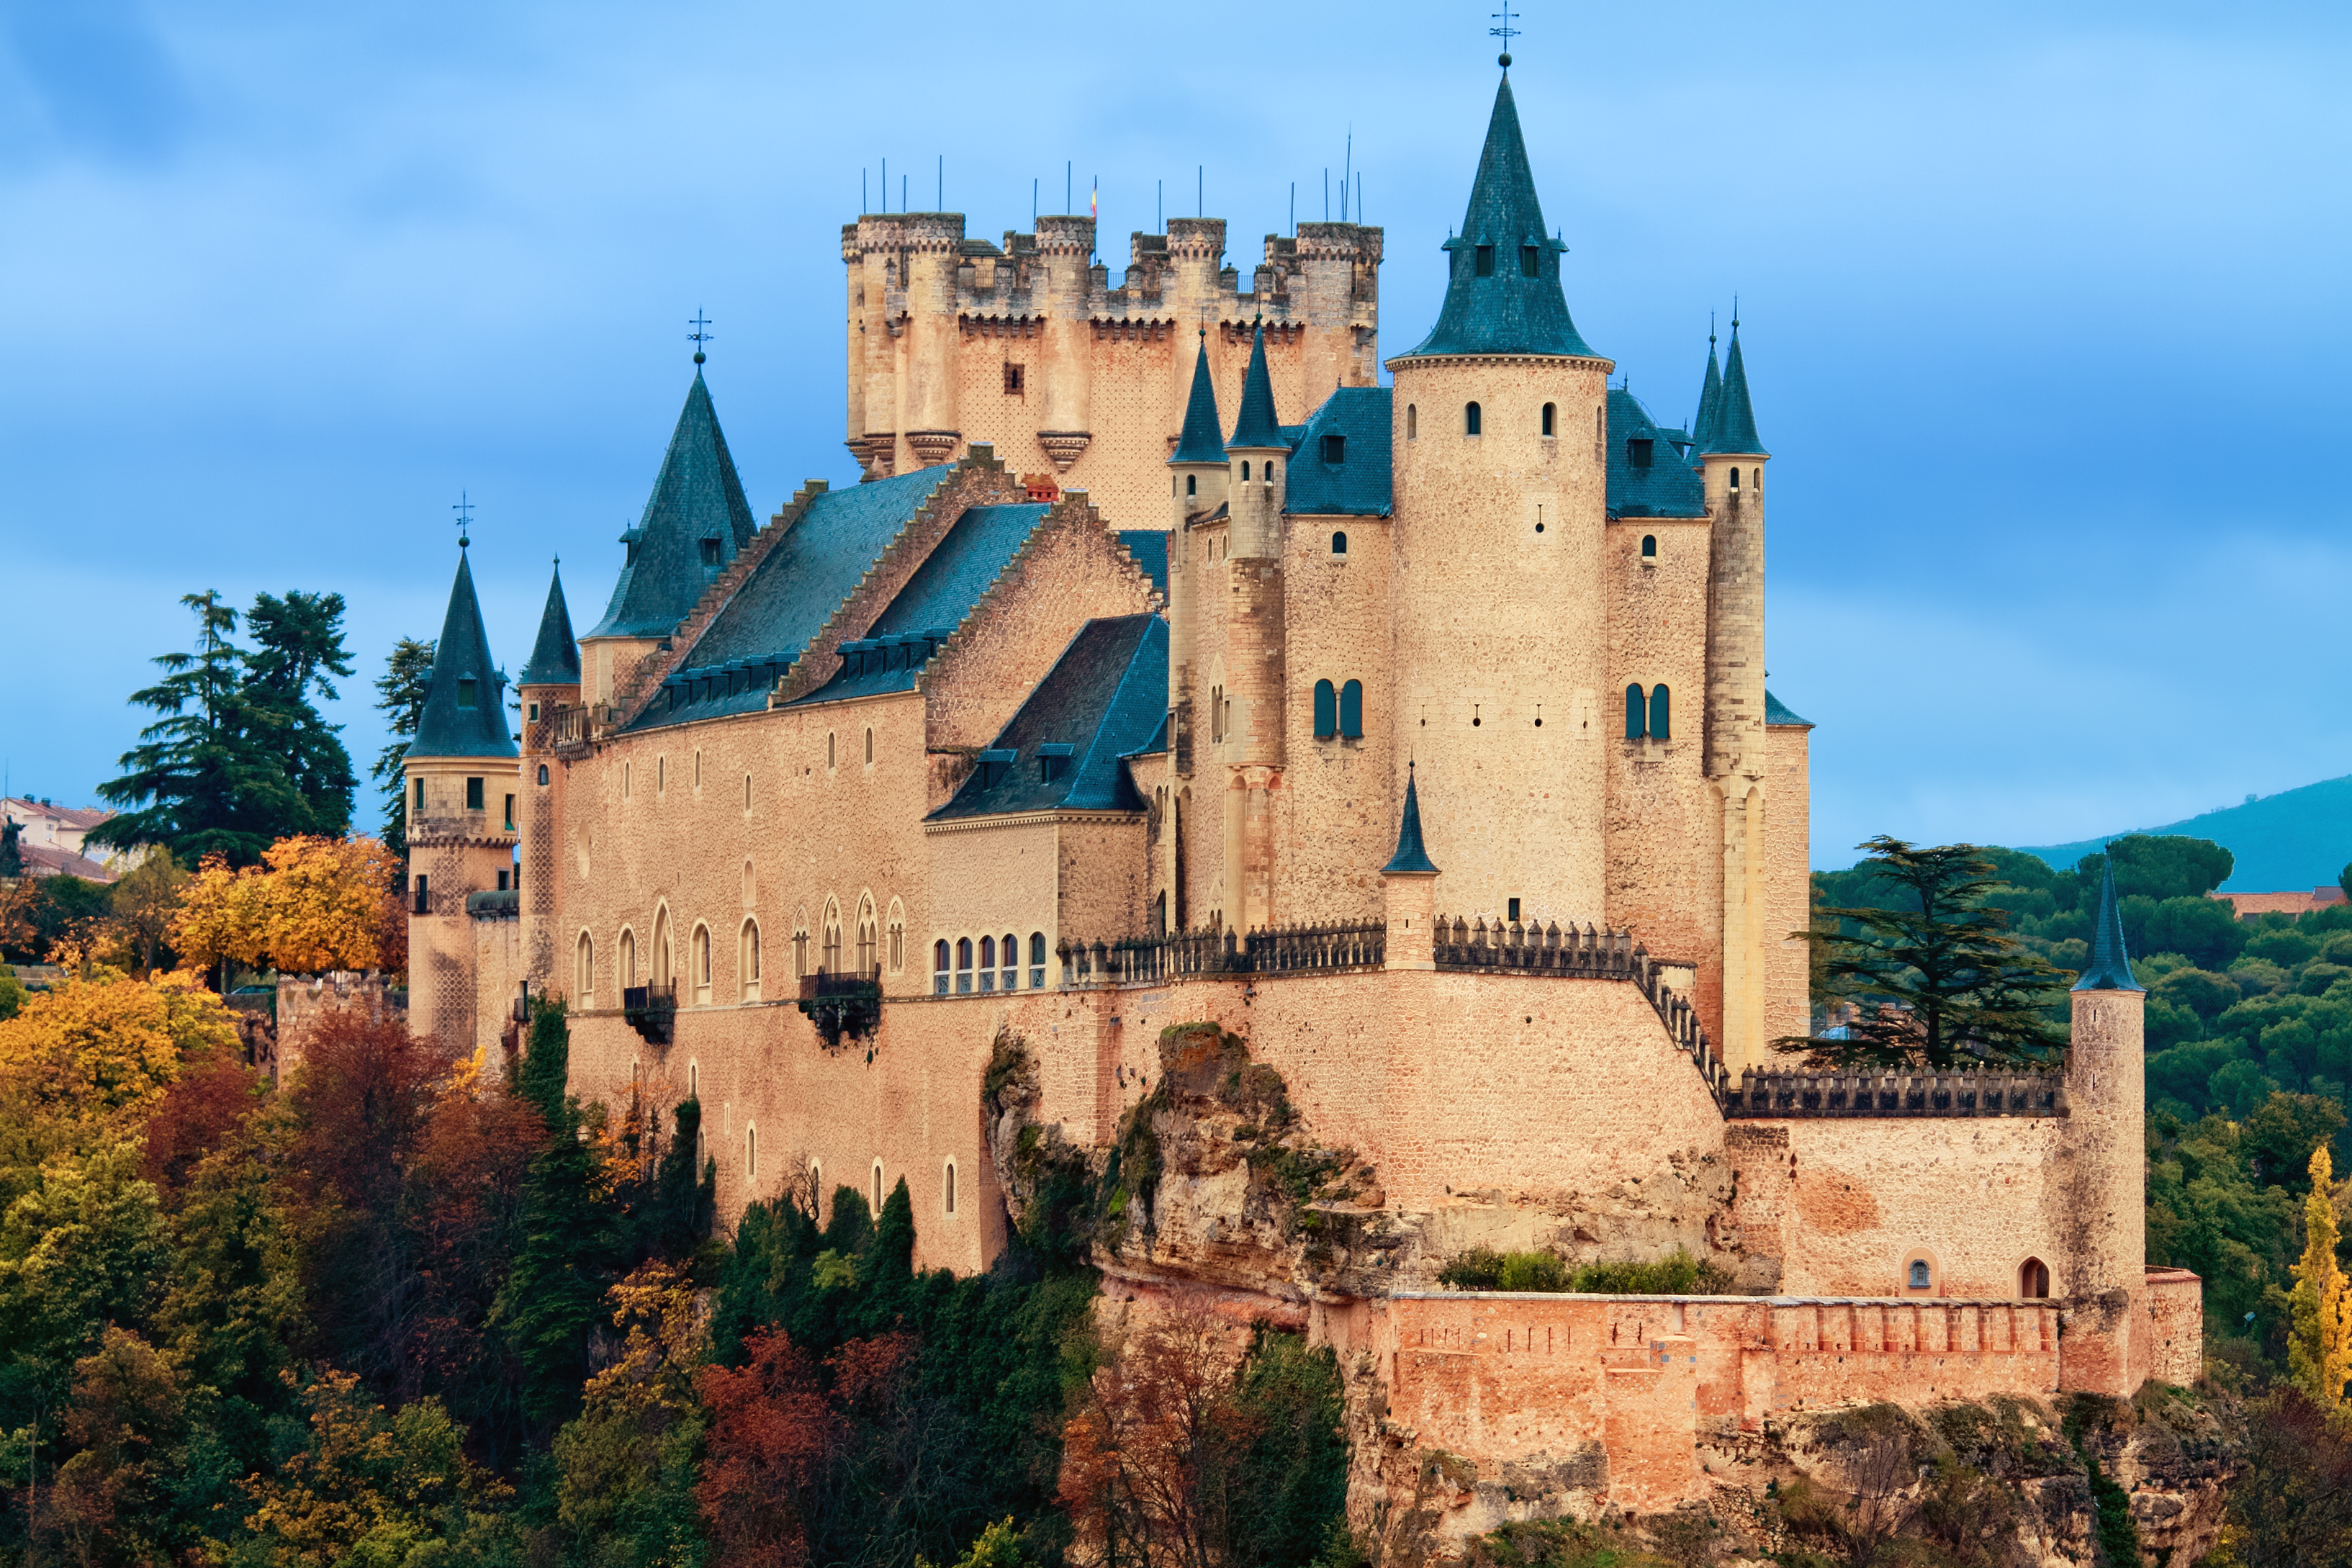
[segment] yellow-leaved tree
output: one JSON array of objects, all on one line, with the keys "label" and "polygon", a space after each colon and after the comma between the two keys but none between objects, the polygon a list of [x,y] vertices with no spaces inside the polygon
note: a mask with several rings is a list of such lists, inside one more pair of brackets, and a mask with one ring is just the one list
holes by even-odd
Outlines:
[{"label": "yellow-leaved tree", "polygon": [[2313,1188],[2305,1205],[2306,1245],[2303,1258],[2292,1267],[2297,1284],[2291,1294],[2290,1373],[2294,1382],[2326,1410],[2342,1409],[2347,1381],[2352,1378],[2352,1291],[2336,1258],[2338,1230],[2331,1185],[2332,1163],[2327,1142],[2322,1142],[2313,1153],[2308,1168]]},{"label": "yellow-leaved tree", "polygon": [[397,862],[376,839],[299,836],[279,840],[265,851],[263,864],[235,872],[219,857],[208,857],[185,885],[172,935],[173,948],[194,963],[268,963],[287,973],[308,973],[398,966]]},{"label": "yellow-leaved tree", "polygon": [[267,924],[263,903],[264,889],[257,875],[233,870],[223,855],[206,855],[195,873],[182,885],[179,909],[171,926],[170,943],[185,962],[209,970],[228,961],[250,965],[260,961]]},{"label": "yellow-leaved tree", "polygon": [[236,1029],[226,1010],[196,974],[174,971],[143,982],[104,966],[31,996],[16,1016],[0,1023],[0,1072],[13,1091],[40,1106],[91,1117],[143,1112],[177,1080],[184,1063],[237,1047]]}]

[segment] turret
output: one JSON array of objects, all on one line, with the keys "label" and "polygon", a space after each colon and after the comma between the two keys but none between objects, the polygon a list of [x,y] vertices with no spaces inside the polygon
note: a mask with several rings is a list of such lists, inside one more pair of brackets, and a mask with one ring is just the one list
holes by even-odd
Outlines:
[{"label": "turret", "polygon": [[904,334],[901,340],[901,407],[905,437],[901,458],[913,468],[940,465],[956,458],[961,439],[959,403],[961,379],[957,278],[965,222],[961,214],[920,213],[901,215],[899,233],[905,273]]},{"label": "turret", "polygon": [[1045,360],[1037,443],[1058,472],[1065,472],[1091,443],[1092,324],[1090,304],[1094,279],[1090,262],[1095,247],[1097,222],[1093,216],[1063,216],[1038,218],[1036,232],[1038,251],[1045,274]]},{"label": "turret", "polygon": [[517,680],[523,715],[520,831],[522,838],[519,867],[525,973],[535,989],[564,976],[557,963],[552,923],[558,877],[555,824],[563,819],[562,805],[567,765],[556,749],[582,734],[580,658],[557,564],[551,572],[550,587],[531,655]]},{"label": "turret", "polygon": [[2068,1116],[2064,1124],[2063,1231],[2072,1253],[2052,1275],[2050,1289],[2065,1300],[2061,1385],[2128,1398],[2146,1377],[2151,1341],[2142,1322],[2145,1290],[2145,990],[2132,975],[2122,927],[2109,847],[2085,967],[2070,993],[2072,1026],[2067,1070]]},{"label": "turret", "polygon": [[1255,334],[1234,432],[1225,444],[1232,592],[1227,597],[1224,758],[1226,764],[1224,913],[1227,923],[1247,930],[1275,921],[1275,793],[1285,763],[1286,633],[1282,533],[1283,489],[1290,453],[1278,424],[1261,327]]},{"label": "turret", "polygon": [[1169,461],[1172,513],[1169,547],[1170,689],[1172,772],[1179,778],[1191,778],[1194,764],[1193,697],[1201,607],[1198,576],[1205,568],[1200,543],[1189,537],[1190,520],[1213,512],[1226,499],[1228,465],[1217,408],[1206,333],[1202,329],[1187,398],[1185,416],[1175,451]]},{"label": "turret", "polygon": [[502,997],[475,997],[475,949],[466,902],[471,893],[510,890],[517,833],[518,750],[507,728],[503,700],[506,679],[490,657],[464,539],[425,700],[404,763],[409,842],[409,964],[415,1004],[409,1012],[415,1033],[436,1035],[452,1050],[475,1047],[477,1005],[496,1007]]},{"label": "turret", "polygon": [[1517,900],[1522,920],[1605,923],[1606,663],[1604,404],[1611,364],[1580,338],[1565,302],[1559,270],[1564,246],[1544,221],[1507,76],[1498,89],[1460,234],[1447,240],[1448,283],[1438,321],[1424,342],[1388,363],[1394,374],[1395,713],[1365,720],[1391,726],[1393,758],[1429,763],[1435,806],[1423,821],[1432,851],[1444,868],[1449,908],[1501,920]]},{"label": "turret", "polygon": [[1440,870],[1428,856],[1423,841],[1413,763],[1409,760],[1407,786],[1395,853],[1381,869],[1384,897],[1386,932],[1383,967],[1393,970],[1433,970],[1434,887]]}]

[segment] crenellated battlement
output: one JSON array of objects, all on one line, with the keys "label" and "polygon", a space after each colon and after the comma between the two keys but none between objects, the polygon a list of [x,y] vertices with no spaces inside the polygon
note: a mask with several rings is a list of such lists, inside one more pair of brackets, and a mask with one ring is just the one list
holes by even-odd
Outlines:
[{"label": "crenellated battlement", "polygon": [[1911,1117],[2069,1116],[2066,1080],[2063,1070],[1998,1070],[1853,1072],[1749,1069],[1722,1099],[1726,1116],[1753,1118],[1827,1117]]}]

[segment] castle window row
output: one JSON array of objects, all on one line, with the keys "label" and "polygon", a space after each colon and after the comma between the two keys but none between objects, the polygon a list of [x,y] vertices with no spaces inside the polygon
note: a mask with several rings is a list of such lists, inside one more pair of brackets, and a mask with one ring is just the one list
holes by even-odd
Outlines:
[{"label": "castle window row", "polygon": [[[1480,402],[1471,401],[1464,404],[1461,426],[1464,436],[1473,437],[1484,436],[1485,411]],[[1541,405],[1538,416],[1539,437],[1554,440],[1559,436],[1560,417],[1557,404],[1548,401]],[[1605,407],[1596,405],[1592,417],[1593,453],[1596,461],[1602,458],[1606,435]],[[1408,441],[1419,440],[1417,405],[1408,404],[1404,411],[1404,438]],[[1344,456],[1344,437],[1326,436],[1325,461],[1340,462]],[[1732,480],[1733,488],[1738,488],[1736,469]],[[1342,443],[1335,448],[1331,443]]]},{"label": "castle window row", "polygon": [[1328,679],[1318,680],[1313,689],[1313,721],[1315,739],[1323,740],[1337,738],[1358,739],[1363,735],[1363,689],[1360,680],[1350,679],[1337,689]]},{"label": "castle window row", "polygon": [[1641,683],[1632,683],[1625,689],[1625,738],[1629,740],[1651,739],[1667,741],[1672,739],[1670,689],[1665,684],[1657,684],[1645,694]]},{"label": "castle window row", "polygon": [[[1021,940],[1015,933],[1006,932],[1000,938],[993,935],[939,939],[934,945],[933,995],[1013,992],[1022,988]],[[1028,989],[1045,989],[1046,970],[1046,938],[1041,931],[1029,934]]]},{"label": "castle window row", "polygon": [[[715,938],[708,922],[696,921],[689,937],[683,977],[675,972],[668,910],[656,912],[652,942],[641,951],[635,929],[625,925],[617,936],[614,971],[609,982],[620,994],[607,998],[604,1005],[632,1005],[626,993],[645,987],[673,994],[681,977],[691,1005],[707,1005],[715,1001]],[[819,929],[818,963],[810,963],[812,944],[805,915],[796,920],[793,941],[794,978],[843,971],[845,928],[837,901],[828,898]],[[763,964],[761,931],[758,916],[746,914],[737,928],[733,1002],[761,1002]],[[877,977],[884,952],[884,933],[872,896],[862,898],[854,930],[856,973]],[[583,1011],[597,1006],[599,992],[596,944],[592,933],[583,930],[576,939],[572,1004]],[[889,910],[887,950],[893,973],[905,967],[904,911],[895,898]]]}]

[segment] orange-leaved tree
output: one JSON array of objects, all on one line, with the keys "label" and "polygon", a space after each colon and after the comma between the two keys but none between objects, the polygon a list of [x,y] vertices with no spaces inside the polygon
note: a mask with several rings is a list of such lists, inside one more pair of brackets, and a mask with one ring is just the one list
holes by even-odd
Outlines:
[{"label": "orange-leaved tree", "polygon": [[267,922],[262,907],[263,889],[258,878],[232,869],[224,855],[216,853],[205,856],[195,873],[182,886],[180,908],[171,925],[169,942],[187,962],[208,970],[230,962],[251,964],[260,961]]},{"label": "orange-leaved tree", "polygon": [[77,1115],[103,1118],[121,1111],[143,1112],[177,1080],[184,1065],[236,1048],[237,1032],[227,1012],[195,975],[178,971],[142,982],[105,967],[86,977],[74,977],[30,998],[19,1015],[0,1024],[0,1074],[36,1103]]},{"label": "orange-leaved tree", "polygon": [[822,1475],[837,1433],[838,1417],[829,1405],[814,1363],[780,1328],[755,1331],[745,1342],[747,1363],[740,1370],[707,1365],[696,1376],[696,1388],[710,1413],[705,1463],[695,1493],[713,1550],[714,1568],[796,1568],[808,1558],[808,1532],[803,1511],[809,1491]]},{"label": "orange-leaved tree", "polygon": [[176,951],[208,966],[230,961],[251,965],[267,961],[281,972],[299,973],[396,966],[404,960],[404,923],[398,916],[397,862],[377,840],[298,836],[278,840],[264,852],[263,864],[235,872],[220,856],[208,856],[186,885],[171,936]]}]

